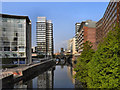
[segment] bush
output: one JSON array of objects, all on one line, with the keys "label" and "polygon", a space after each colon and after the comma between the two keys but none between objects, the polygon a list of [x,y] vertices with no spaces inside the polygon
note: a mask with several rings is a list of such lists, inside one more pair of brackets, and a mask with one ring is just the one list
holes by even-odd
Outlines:
[{"label": "bush", "polygon": [[83,51],[80,56],[77,60],[77,64],[75,65],[75,69],[74,69],[76,72],[75,78],[76,78],[80,81],[85,85],[86,83],[86,79],[88,76],[88,72],[87,74],[88,70],[88,66],[87,65],[90,61],[91,60],[94,53],[94,49],[93,51],[92,46],[90,42],[88,41],[86,41],[83,45]]},{"label": "bush", "polygon": [[118,27],[116,27],[114,31],[110,31],[107,36],[108,37],[104,38],[104,42],[100,43],[97,50],[94,55],[92,59],[89,63],[89,69],[90,67],[88,74],[90,78],[89,79],[87,82],[88,87],[93,88],[116,88],[120,87],[120,82],[119,84],[120,76],[120,68],[119,70],[120,64],[120,28]]}]

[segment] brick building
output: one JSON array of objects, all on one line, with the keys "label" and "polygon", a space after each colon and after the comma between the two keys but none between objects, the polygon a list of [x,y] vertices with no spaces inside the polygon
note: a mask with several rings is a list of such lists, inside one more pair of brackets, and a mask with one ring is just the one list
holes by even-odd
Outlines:
[{"label": "brick building", "polygon": [[96,22],[91,20],[89,20],[81,22],[81,24],[78,31],[77,36],[76,40],[77,38],[76,42],[77,40],[78,53],[81,53],[83,51],[82,46],[83,48],[83,43],[87,42],[85,41],[90,41],[92,43],[93,47],[93,49],[96,49]]},{"label": "brick building", "polygon": [[102,18],[102,19],[99,20],[96,24],[96,43],[98,46],[99,42],[101,42],[102,41],[105,36],[106,38],[107,33],[111,30],[113,30],[113,28],[114,28],[116,23],[118,23],[120,26],[119,20],[120,22],[120,1],[118,2],[112,2],[113,1],[111,0],[111,3],[110,1],[107,8]]}]

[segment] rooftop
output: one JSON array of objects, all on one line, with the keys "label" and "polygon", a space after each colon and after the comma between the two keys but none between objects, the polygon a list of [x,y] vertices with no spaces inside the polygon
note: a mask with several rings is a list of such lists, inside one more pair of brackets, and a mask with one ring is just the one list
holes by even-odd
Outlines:
[{"label": "rooftop", "polygon": [[21,19],[25,19],[29,22],[31,22],[31,21],[28,16],[26,16],[14,15],[2,14],[0,14],[0,17],[7,18],[12,18]]}]

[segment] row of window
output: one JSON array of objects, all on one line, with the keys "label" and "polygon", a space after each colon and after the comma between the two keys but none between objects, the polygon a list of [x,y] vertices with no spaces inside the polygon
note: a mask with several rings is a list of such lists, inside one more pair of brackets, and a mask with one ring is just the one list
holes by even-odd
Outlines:
[{"label": "row of window", "polygon": [[19,51],[17,50],[22,51],[23,51],[24,53],[25,49],[24,47],[18,47],[20,48],[16,47],[0,47],[0,51]]},{"label": "row of window", "polygon": [[24,19],[19,19],[7,18],[2,18],[2,22],[15,22],[19,23],[23,22],[22,23],[27,21]]}]

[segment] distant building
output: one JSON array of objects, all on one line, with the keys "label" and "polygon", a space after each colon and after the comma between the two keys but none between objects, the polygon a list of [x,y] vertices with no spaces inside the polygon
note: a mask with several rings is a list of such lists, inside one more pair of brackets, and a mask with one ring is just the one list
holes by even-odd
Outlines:
[{"label": "distant building", "polygon": [[31,22],[29,18],[27,17],[29,16],[20,16],[14,15],[0,14],[0,18],[2,22],[0,22],[0,57],[5,58],[14,59],[18,58],[23,61],[23,60],[27,63],[31,63]]},{"label": "distant building", "polygon": [[73,38],[68,41],[68,52],[70,52],[72,54],[76,54],[76,41],[74,36]]},{"label": "distant building", "polygon": [[36,58],[37,54],[37,47],[32,47],[32,57],[34,57],[35,56]]},{"label": "distant building", "polygon": [[37,52],[39,55],[52,56],[53,54],[53,25],[51,21],[50,20],[46,20],[46,17],[38,17],[37,20],[37,24],[36,28],[37,32],[36,31],[37,36],[36,34],[37,38]]},{"label": "distant building", "polygon": [[36,53],[37,51],[37,47],[32,47],[32,53]]},{"label": "distant building", "polygon": [[56,55],[60,55],[60,53],[58,52],[56,53],[54,54]]},{"label": "distant building", "polygon": [[81,23],[77,32],[76,33],[77,39],[76,37],[77,41],[76,39],[77,43],[78,53],[81,53],[83,51],[82,46],[83,48],[83,43],[87,42],[85,41],[90,41],[92,43],[93,47],[93,49],[96,49],[96,22],[91,20],[89,20],[85,21],[81,22]]},{"label": "distant building", "polygon": [[96,25],[96,42],[97,46],[102,40],[103,42],[103,38],[106,37],[107,33],[111,30],[113,30],[113,27],[114,29],[116,22],[119,26],[120,24],[120,1],[116,2],[113,2],[113,0],[110,0],[110,1],[106,10],[102,18],[102,19],[99,20]]}]

